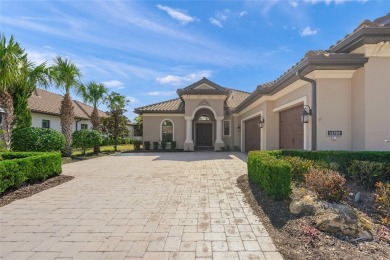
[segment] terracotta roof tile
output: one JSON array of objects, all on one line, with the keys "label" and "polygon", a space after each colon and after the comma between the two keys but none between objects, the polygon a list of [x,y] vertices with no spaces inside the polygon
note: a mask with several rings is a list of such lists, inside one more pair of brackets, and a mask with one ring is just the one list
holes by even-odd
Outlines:
[{"label": "terracotta roof tile", "polygon": [[[64,96],[54,93],[41,89],[36,89],[28,100],[28,105],[32,112],[48,114],[56,115],[60,115],[61,102]],[[75,114],[75,117],[81,119],[89,119],[93,109],[92,107],[81,102],[80,101],[72,100]],[[103,117],[107,116],[105,112],[99,111],[99,115]]]},{"label": "terracotta roof tile", "polygon": [[149,105],[137,108],[134,110],[138,113],[149,112],[159,112],[182,113],[184,112],[184,102],[179,98],[175,99],[174,99]]}]

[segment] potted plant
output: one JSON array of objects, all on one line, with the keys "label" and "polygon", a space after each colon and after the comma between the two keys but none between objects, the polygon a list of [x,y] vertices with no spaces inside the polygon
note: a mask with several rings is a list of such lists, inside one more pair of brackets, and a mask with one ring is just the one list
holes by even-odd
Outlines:
[{"label": "potted plant", "polygon": [[165,141],[161,141],[161,147],[164,151],[165,150],[167,142]]},{"label": "potted plant", "polygon": [[171,144],[171,149],[174,150],[176,149],[176,141],[172,141]]},{"label": "potted plant", "polygon": [[158,142],[153,142],[153,150],[158,150]]},{"label": "potted plant", "polygon": [[150,150],[150,141],[145,141],[144,144],[144,149],[146,150]]}]

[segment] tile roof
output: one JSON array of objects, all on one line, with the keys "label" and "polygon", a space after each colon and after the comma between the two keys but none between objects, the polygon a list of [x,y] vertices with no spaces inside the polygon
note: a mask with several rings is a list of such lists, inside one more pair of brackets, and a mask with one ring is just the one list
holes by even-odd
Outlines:
[{"label": "tile roof", "polygon": [[136,113],[153,112],[160,113],[164,112],[169,113],[184,113],[184,102],[179,98],[175,99],[174,99],[149,105],[137,108],[135,110]]},{"label": "tile roof", "polygon": [[[60,115],[61,102],[64,96],[54,93],[41,89],[36,89],[28,100],[28,105],[32,112],[39,113],[49,114],[54,115]],[[81,102],[80,101],[72,100],[75,114],[75,117],[79,119],[89,119],[93,109],[92,107]],[[99,114],[102,118],[108,115],[104,112],[99,110]]]},{"label": "tile roof", "polygon": [[[153,104],[137,108],[134,111],[137,113],[184,113],[185,109],[185,104],[183,100],[179,98],[174,99]],[[250,93],[243,91],[228,88],[224,88],[230,93],[226,101],[226,108],[231,111],[233,110],[250,95]]]},{"label": "tile roof", "polygon": [[[180,96],[184,94],[199,94],[224,95],[228,95],[229,93],[229,89],[223,87],[209,80],[205,77],[202,78],[202,79],[182,89],[177,89],[177,94]],[[211,88],[199,88],[204,84]]]}]

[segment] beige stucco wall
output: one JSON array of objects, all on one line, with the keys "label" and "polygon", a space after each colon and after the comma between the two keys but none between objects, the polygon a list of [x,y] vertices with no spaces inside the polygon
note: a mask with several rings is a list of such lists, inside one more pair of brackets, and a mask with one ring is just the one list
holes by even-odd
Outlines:
[{"label": "beige stucco wall", "polygon": [[[224,116],[224,99],[209,99],[205,97],[200,96],[199,99],[188,99],[184,98],[185,100],[185,116],[193,116],[194,111],[201,107],[204,108],[204,107],[208,107],[215,111],[217,117],[222,116]],[[210,106],[199,105],[203,101],[207,101],[210,105]]]},{"label": "beige stucco wall", "polygon": [[351,81],[351,109],[352,123],[351,130],[352,132],[351,149],[357,151],[361,150],[365,150],[365,72],[364,68],[359,68],[355,73]]},{"label": "beige stucco wall", "polygon": [[390,57],[370,57],[369,61],[365,64],[365,150],[377,150],[390,151],[390,143],[383,141],[390,139]]},{"label": "beige stucco wall", "polygon": [[[61,132],[61,130],[60,117],[58,116],[35,113],[32,113],[32,127],[37,127],[41,128],[42,126],[42,120],[50,120],[50,128]],[[78,125],[78,130],[82,129],[81,128],[81,124],[87,124],[89,129],[93,128],[92,127],[92,123],[88,120],[81,120],[81,121],[77,123]],[[72,126],[73,132],[76,131],[76,121],[79,119],[75,119]]]},{"label": "beige stucco wall", "polygon": [[[351,79],[342,78],[340,79],[317,79],[317,150],[351,150],[352,131],[351,126]],[[342,130],[342,136],[335,139],[326,135],[328,130]]]},{"label": "beige stucco wall", "polygon": [[168,119],[172,121],[174,126],[174,135],[173,137],[176,142],[176,147],[179,149],[183,149],[183,145],[185,140],[186,125],[184,114],[177,116],[170,115],[152,116],[144,115],[143,122],[143,141],[157,142],[161,142],[161,125],[164,120]]}]

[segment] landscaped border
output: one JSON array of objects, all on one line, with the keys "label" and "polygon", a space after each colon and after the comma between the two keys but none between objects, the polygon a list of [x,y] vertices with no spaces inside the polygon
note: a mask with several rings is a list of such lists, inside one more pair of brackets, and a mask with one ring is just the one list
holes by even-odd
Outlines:
[{"label": "landscaped border", "polygon": [[60,153],[20,152],[8,152],[4,153],[0,153],[0,155],[3,159],[0,163],[0,194],[12,187],[18,187],[25,183],[33,183],[38,181],[42,181],[53,176],[61,174],[62,170],[62,161]]}]

